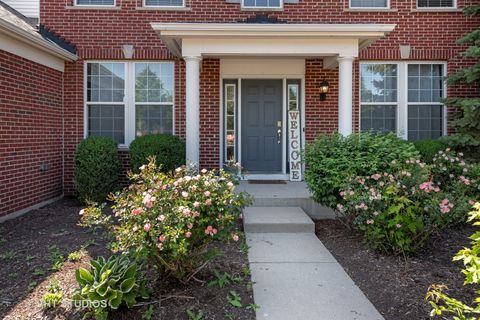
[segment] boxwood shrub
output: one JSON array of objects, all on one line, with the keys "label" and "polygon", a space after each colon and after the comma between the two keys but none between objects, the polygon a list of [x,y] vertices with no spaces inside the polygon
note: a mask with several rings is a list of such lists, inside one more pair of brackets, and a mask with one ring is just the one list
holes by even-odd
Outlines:
[{"label": "boxwood shrub", "polygon": [[395,161],[404,161],[414,158],[419,159],[419,154],[412,143],[399,138],[394,133],[385,135],[369,132],[355,133],[345,137],[337,133],[320,135],[314,142],[307,147],[305,160],[307,169],[305,175],[306,182],[313,195],[314,200],[323,205],[334,209],[340,198],[339,192],[343,189],[349,177],[370,175],[376,172],[388,172],[390,162]]},{"label": "boxwood shrub", "polygon": [[447,144],[439,140],[421,140],[414,142],[414,144],[416,148],[419,152],[423,161],[427,163],[432,163],[434,157],[439,151],[444,150],[448,147]]},{"label": "boxwood shrub", "polygon": [[133,171],[138,174],[140,166],[148,164],[148,157],[155,156],[157,165],[160,166],[163,172],[167,172],[172,171],[176,168],[185,164],[185,142],[175,136],[167,134],[151,134],[136,138],[130,145],[130,159]]},{"label": "boxwood shrub", "polygon": [[74,170],[74,183],[75,191],[79,199],[84,202],[103,202],[110,192],[114,192],[118,185],[118,176],[120,168],[120,164],[118,156],[117,144],[112,138],[104,137],[89,137],[81,142],[77,147],[74,158],[75,167]]}]

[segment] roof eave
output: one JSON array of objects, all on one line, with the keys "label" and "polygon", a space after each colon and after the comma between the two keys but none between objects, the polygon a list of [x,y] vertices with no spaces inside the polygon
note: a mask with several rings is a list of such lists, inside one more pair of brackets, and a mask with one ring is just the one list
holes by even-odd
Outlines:
[{"label": "roof eave", "polygon": [[78,58],[78,56],[54,44],[40,38],[34,36],[28,32],[4,20],[0,19],[0,32],[2,32],[21,41],[33,46],[41,50],[61,59],[65,61],[76,61]]}]

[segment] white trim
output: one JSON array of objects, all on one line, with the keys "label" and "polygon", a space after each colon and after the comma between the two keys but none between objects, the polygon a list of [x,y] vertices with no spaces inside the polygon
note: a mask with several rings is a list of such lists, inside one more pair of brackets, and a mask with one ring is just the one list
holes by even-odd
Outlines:
[{"label": "white trim", "polygon": [[287,169],[287,140],[288,128],[287,124],[288,120],[287,105],[287,79],[285,76],[282,80],[282,136],[282,173],[285,174],[287,173],[286,167]]},{"label": "white trim", "polygon": [[452,0],[452,6],[446,7],[435,7],[431,6],[425,7],[419,7],[418,2],[418,0],[415,0],[416,4],[416,5],[415,9],[419,11],[424,11],[422,10],[429,11],[439,11],[446,10],[457,9],[457,0]]},{"label": "white trim", "polygon": [[[281,10],[284,8],[284,0],[279,0],[279,6],[245,6],[245,0],[241,0],[241,5],[242,9],[255,10],[262,11]],[[258,0],[254,0],[256,1]]]},{"label": "white trim", "polygon": [[159,6],[155,5],[147,5],[146,2],[148,0],[142,0],[142,7],[147,8],[149,8],[161,10],[167,10],[182,9],[186,8],[186,0],[182,0],[182,5],[180,6],[175,5],[170,6],[166,5]]},{"label": "white trim", "polygon": [[391,1],[389,0],[386,1],[386,6],[370,7],[353,7],[351,4],[352,0],[348,0],[349,2],[349,9],[359,9],[368,11],[369,10],[376,10],[380,9],[389,10],[391,9]]},{"label": "white trim", "polygon": [[26,214],[33,210],[36,210],[50,204],[55,202],[63,198],[63,193],[62,195],[43,201],[34,205],[28,207],[0,217],[0,224],[6,221],[17,218]]},{"label": "white trim", "polygon": [[[119,149],[128,150],[130,144],[136,137],[136,107],[137,103],[135,100],[135,65],[139,63],[148,63],[171,64],[173,67],[172,79],[173,89],[172,102],[170,103],[161,102],[157,103],[139,103],[137,104],[165,105],[172,106],[172,134],[176,135],[176,127],[175,123],[176,119],[176,94],[175,61],[169,60],[85,60],[83,64],[84,70],[84,79],[83,84],[84,88],[83,92],[84,98],[84,138],[88,138],[88,105],[124,105],[124,143],[118,145]],[[124,98],[123,102],[113,102],[87,101],[87,80],[88,71],[87,67],[89,63],[120,63],[124,65],[125,81],[124,94]]]},{"label": "white trim", "polygon": [[[408,106],[413,104],[418,105],[443,105],[443,121],[442,134],[447,136],[448,130],[447,105],[437,102],[408,102],[408,65],[413,64],[442,65],[443,77],[447,76],[447,62],[435,60],[430,61],[426,60],[411,60],[407,61],[389,60],[380,60],[378,61],[360,61],[359,66],[359,89],[358,94],[359,108],[358,113],[359,125],[359,129],[361,132],[361,108],[362,104],[367,105],[395,105],[397,108],[397,122],[396,135],[406,140],[408,139]],[[397,66],[397,102],[368,102],[362,103],[361,98],[361,66],[369,64],[393,64]],[[443,87],[443,98],[447,98],[447,85],[444,80]]]},{"label": "white trim", "polygon": [[104,8],[108,8],[117,7],[117,0],[113,0],[113,4],[112,5],[98,4],[99,5],[93,4],[79,4],[78,1],[80,0],[74,0],[74,7],[82,7],[92,9]]},{"label": "white trim", "polygon": [[[74,61],[78,59],[76,55],[60,47],[52,42],[46,40],[37,33],[33,34],[17,26],[6,21],[7,20],[0,19],[0,35],[4,34],[4,39],[8,37],[14,39],[11,39],[10,43],[16,43],[12,41],[16,39],[18,47],[19,46],[18,42],[23,42],[23,48],[26,44],[31,48],[36,49],[52,56],[60,59],[64,61]],[[8,46],[0,41],[1,47],[6,47],[5,51],[15,50],[12,49],[8,50]],[[31,54],[30,56],[35,56],[35,54]],[[14,49],[19,51],[23,50]]]}]

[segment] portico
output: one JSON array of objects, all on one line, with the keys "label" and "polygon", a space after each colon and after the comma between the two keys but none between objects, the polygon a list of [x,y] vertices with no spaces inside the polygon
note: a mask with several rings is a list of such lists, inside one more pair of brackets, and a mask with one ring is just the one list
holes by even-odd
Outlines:
[{"label": "portico", "polygon": [[[321,58],[325,69],[338,69],[338,131],[345,136],[352,133],[353,111],[352,107],[353,89],[353,62],[358,57],[359,49],[386,35],[394,29],[396,25],[374,24],[268,24],[230,23],[226,24],[208,23],[151,23],[152,27],[173,54],[184,59],[186,68],[186,138],[188,163],[198,164],[200,160],[200,79],[202,58],[216,58],[221,60],[221,97],[218,110],[222,115],[220,133],[222,148],[219,162],[237,161],[248,166],[247,173],[272,176],[278,178],[285,177],[291,170],[289,155],[291,131],[289,111],[298,111],[299,121],[299,143],[302,149],[305,144],[304,86],[305,82],[303,66],[306,58]],[[259,165],[261,161],[272,161],[271,167],[277,169],[270,171]],[[279,158],[278,166],[272,156]]]}]

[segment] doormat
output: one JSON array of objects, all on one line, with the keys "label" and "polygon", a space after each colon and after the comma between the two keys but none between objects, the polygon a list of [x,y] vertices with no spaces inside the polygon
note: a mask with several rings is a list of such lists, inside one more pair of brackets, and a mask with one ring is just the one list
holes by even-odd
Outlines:
[{"label": "doormat", "polygon": [[248,183],[251,184],[286,184],[286,181],[282,180],[248,180]]}]

